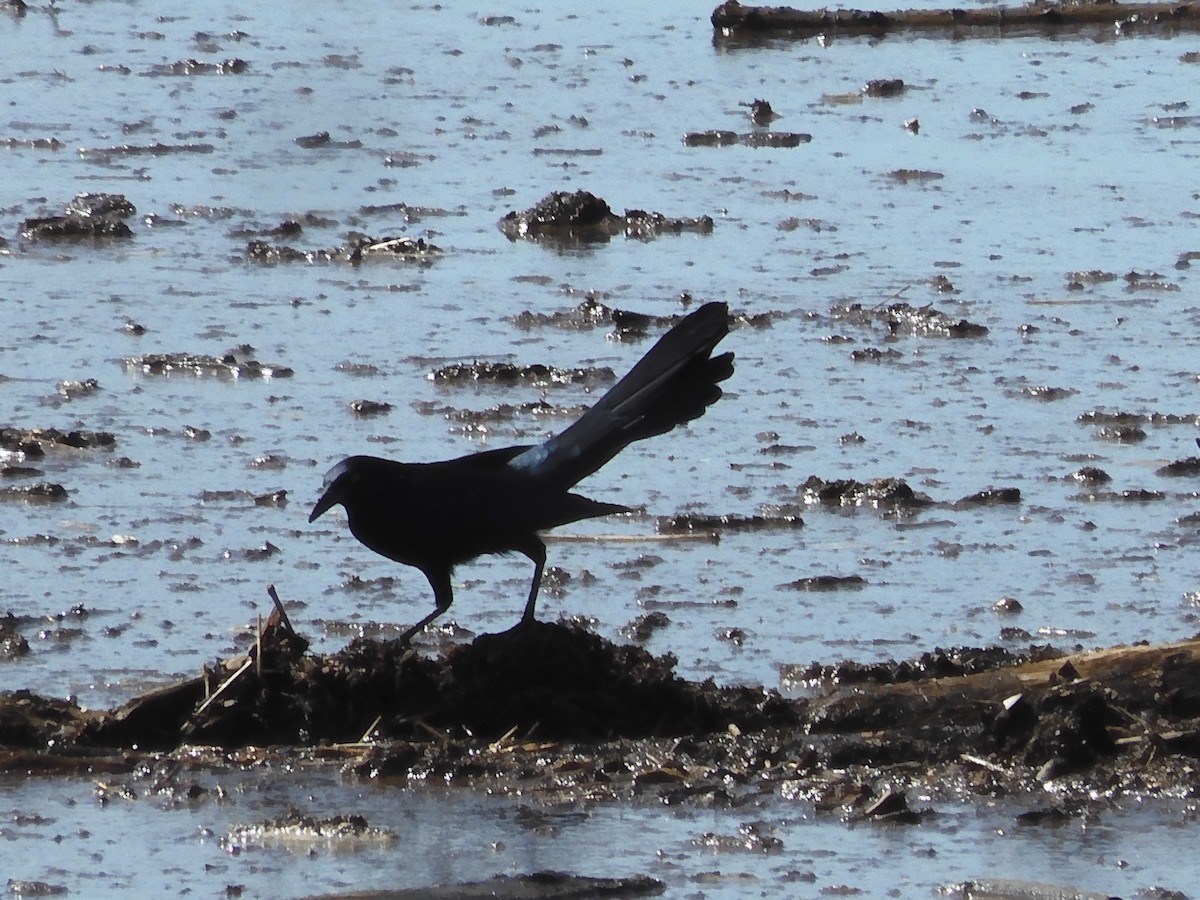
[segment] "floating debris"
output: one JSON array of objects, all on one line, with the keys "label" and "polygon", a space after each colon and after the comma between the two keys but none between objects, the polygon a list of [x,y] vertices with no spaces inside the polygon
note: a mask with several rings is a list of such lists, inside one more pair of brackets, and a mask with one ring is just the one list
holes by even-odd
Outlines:
[{"label": "floating debris", "polygon": [[1097,2],[1046,4],[1035,2],[1019,7],[1003,7],[936,9],[908,9],[889,12],[852,9],[801,9],[744,5],[735,0],[727,0],[714,10],[710,18],[717,39],[746,39],[757,36],[804,38],[839,34],[881,36],[893,31],[944,31],[958,38],[976,36],[991,38],[997,30],[1016,33],[1051,32],[1094,26],[1123,33],[1139,28],[1195,29],[1200,26],[1200,12],[1192,4]]},{"label": "floating debris", "polygon": [[799,515],[787,514],[746,516],[734,514],[716,515],[677,514],[673,516],[662,516],[657,518],[655,522],[656,531],[664,534],[715,533],[728,530],[732,531],[799,528],[804,526],[804,521]]}]

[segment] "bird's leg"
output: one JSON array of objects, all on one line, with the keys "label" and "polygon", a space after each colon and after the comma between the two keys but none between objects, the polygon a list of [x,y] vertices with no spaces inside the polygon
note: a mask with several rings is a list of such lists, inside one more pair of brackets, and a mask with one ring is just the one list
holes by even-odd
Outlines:
[{"label": "bird's leg", "polygon": [[534,610],[546,559],[546,546],[540,539],[535,536],[527,546],[520,548],[520,551],[535,563],[535,570],[527,603],[521,621],[522,625],[534,622]]},{"label": "bird's leg", "polygon": [[399,639],[401,643],[407,644],[415,634],[423,630],[426,625],[447,611],[453,600],[450,568],[442,570],[426,571],[425,573],[434,591],[435,609],[403,633]]}]

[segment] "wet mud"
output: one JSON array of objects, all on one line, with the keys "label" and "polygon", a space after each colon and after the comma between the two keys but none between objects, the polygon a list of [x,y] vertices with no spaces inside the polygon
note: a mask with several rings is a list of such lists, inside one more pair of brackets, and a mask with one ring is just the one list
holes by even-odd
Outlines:
[{"label": "wet mud", "polygon": [[[1129,794],[1188,794],[1200,745],[1200,640],[1074,652],[1039,644],[1020,652],[999,648],[938,649],[900,662],[789,665],[781,669],[783,684],[803,696],[789,697],[761,686],[724,687],[677,677],[672,656],[656,657],[637,646],[614,644],[576,624],[533,623],[431,655],[395,641],[357,639],[335,655],[313,655],[278,603],[245,654],[225,661],[192,679],[152,691],[110,711],[89,711],[67,701],[20,691],[0,694],[0,772],[65,773],[86,769],[120,774],[170,759],[171,777],[185,778],[184,763],[222,766],[250,755],[265,763],[301,752],[358,777],[406,782],[431,780],[562,800],[655,798],[663,802],[735,805],[767,789],[849,817],[919,821],[927,812],[908,808],[905,790],[950,790],[958,796],[996,797],[1028,794],[1043,809],[1051,786],[1054,808],[1069,818],[1088,804]],[[7,622],[0,633],[20,650],[19,622]],[[833,579],[810,590],[854,587],[849,581]],[[205,792],[192,778],[180,790]],[[364,822],[337,823],[351,834]]]}]

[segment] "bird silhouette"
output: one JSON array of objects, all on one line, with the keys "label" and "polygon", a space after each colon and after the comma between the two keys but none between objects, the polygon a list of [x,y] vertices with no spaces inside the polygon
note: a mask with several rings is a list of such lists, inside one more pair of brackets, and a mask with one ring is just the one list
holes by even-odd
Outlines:
[{"label": "bird silhouette", "polygon": [[570,491],[579,481],[601,468],[630,443],[664,433],[701,416],[722,394],[720,383],[733,374],[733,353],[711,354],[729,330],[727,304],[715,302],[702,305],[671,328],[620,381],[568,428],[538,445],[504,447],[434,463],[405,463],[361,454],[343,459],[326,473],[323,492],[309,516],[310,524],[338,503],[344,507],[351,533],[364,545],[383,556],[423,571],[433,589],[435,609],[400,636],[405,642],[448,609],[454,599],[451,581],[454,567],[484,554],[520,552],[536,565],[522,623],[532,622],[547,554],[540,531],[588,518],[629,511],[627,506],[589,499]]}]

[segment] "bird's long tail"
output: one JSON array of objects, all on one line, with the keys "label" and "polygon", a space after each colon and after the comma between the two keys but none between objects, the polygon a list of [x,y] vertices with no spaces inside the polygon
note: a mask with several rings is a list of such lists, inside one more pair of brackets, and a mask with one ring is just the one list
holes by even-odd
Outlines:
[{"label": "bird's long tail", "polygon": [[730,329],[727,304],[712,301],[688,315],[663,336],[637,364],[575,423],[540,445],[529,448],[509,462],[513,467],[528,470],[555,484],[568,488],[603,466],[630,443],[666,432],[698,417],[723,394],[719,384],[733,374],[733,354],[710,355]]}]

